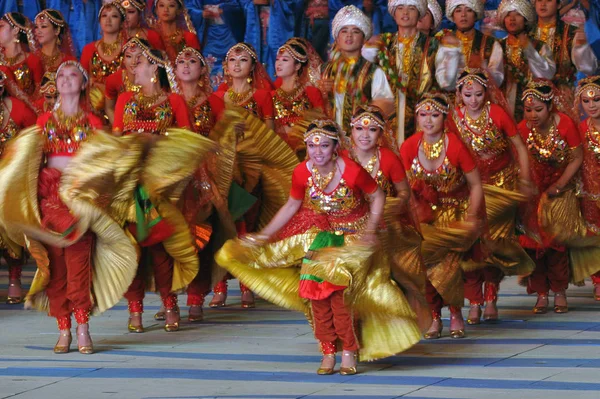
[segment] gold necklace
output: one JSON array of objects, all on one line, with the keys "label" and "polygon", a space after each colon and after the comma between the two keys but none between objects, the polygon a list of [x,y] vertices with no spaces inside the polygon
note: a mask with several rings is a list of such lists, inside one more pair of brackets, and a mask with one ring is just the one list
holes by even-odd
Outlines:
[{"label": "gold necklace", "polygon": [[355,154],[355,152],[352,153],[352,158],[358,163],[371,175],[374,170],[375,166],[378,160],[378,152],[377,148],[375,152],[373,155],[367,163],[366,165],[363,165]]},{"label": "gold necklace", "polygon": [[487,106],[484,105],[479,116],[475,120],[470,116],[467,109],[465,107],[465,122],[467,126],[471,131],[479,133],[483,133],[484,129],[486,128],[488,123],[488,119]]},{"label": "gold necklace", "polygon": [[298,86],[291,91],[292,92],[287,92],[280,87],[276,91],[277,96],[283,100],[291,102],[297,98],[304,90],[304,85],[298,85]]},{"label": "gold necklace", "polygon": [[65,115],[61,108],[58,108],[55,112],[55,116],[58,126],[61,130],[66,131],[70,133],[74,128],[78,126],[82,126],[81,121],[85,115],[83,111],[79,108],[74,115],[70,116]]},{"label": "gold necklace", "polygon": [[12,66],[18,63],[19,60],[23,54],[25,53],[21,52],[19,53],[13,57],[10,57],[4,56],[4,59],[6,63],[8,66]]},{"label": "gold necklace", "polygon": [[322,176],[315,165],[312,166],[312,174],[313,180],[315,184],[319,190],[324,191],[326,187],[330,184],[334,177],[337,170],[336,163],[334,163],[333,170],[326,175]]},{"label": "gold necklace", "polygon": [[163,95],[163,91],[160,91],[155,94],[148,96],[144,95],[141,91],[137,93],[136,97],[140,106],[140,107],[145,108],[151,107],[157,103],[159,98]]},{"label": "gold necklace", "polygon": [[108,43],[104,42],[104,39],[101,39],[98,44],[99,47],[105,56],[112,57],[115,52],[120,48],[120,35],[114,43]]},{"label": "gold necklace", "polygon": [[422,141],[423,150],[425,155],[428,160],[434,160],[438,158],[444,148],[445,140],[445,133],[442,133],[440,139],[436,142],[432,144],[426,142],[424,138]]},{"label": "gold necklace", "polygon": [[51,55],[47,55],[41,51],[40,52],[40,53],[43,65],[49,70],[50,69],[56,64],[58,60],[61,55],[61,52],[59,51],[56,52]]},{"label": "gold necklace", "polygon": [[252,87],[248,90],[241,93],[236,93],[231,87],[227,92],[228,97],[232,104],[239,105],[245,103],[252,96],[253,92]]}]

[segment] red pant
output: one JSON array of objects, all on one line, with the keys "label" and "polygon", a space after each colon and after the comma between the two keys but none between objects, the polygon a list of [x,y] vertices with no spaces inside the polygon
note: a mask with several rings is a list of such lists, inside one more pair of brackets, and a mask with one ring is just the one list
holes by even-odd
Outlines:
[{"label": "red pant", "polygon": [[173,276],[173,260],[168,254],[161,243],[142,248],[142,259],[137,271],[136,275],[128,290],[124,296],[128,301],[143,301],[146,289],[146,268],[151,266],[153,271],[156,289],[164,300],[171,292]]},{"label": "red pant", "polygon": [[9,276],[9,280],[21,280],[22,266],[24,263],[23,257],[16,259],[11,256],[7,250],[1,250],[1,255],[5,260],[8,266]]},{"label": "red pant", "polygon": [[344,304],[344,294],[341,290],[335,292],[327,298],[322,300],[312,300],[311,303],[314,322],[315,337],[320,341],[329,343],[334,342],[340,339],[344,350],[354,351],[358,349],[358,344],[354,333],[353,320],[350,312]]},{"label": "red pant", "polygon": [[484,282],[490,284],[490,283],[498,285],[504,276],[504,273],[496,267],[489,266],[475,271],[465,272],[464,276],[465,280],[464,285],[464,294],[471,304],[477,304],[482,305],[485,301],[483,289],[482,289]]},{"label": "red pant", "polygon": [[187,291],[188,296],[187,303],[188,306],[197,305],[203,305],[204,296],[210,292],[212,288],[210,284],[212,275],[211,271],[212,267],[214,252],[212,242],[209,242],[207,246],[199,253],[200,269],[193,281],[189,285]]},{"label": "red pant", "polygon": [[550,290],[556,292],[567,290],[569,282],[569,266],[568,253],[565,251],[559,251],[552,249],[546,249],[543,254],[538,255],[535,250],[527,249],[527,252],[535,262],[536,266],[529,279],[527,290],[529,294],[535,293],[542,294],[547,294]]},{"label": "red pant", "polygon": [[438,318],[441,314],[441,310],[445,304],[443,299],[441,295],[437,291],[435,287],[433,286],[429,280],[427,280],[426,285],[426,299],[432,314],[436,314]]},{"label": "red pant", "polygon": [[593,284],[595,285],[600,284],[600,272],[597,272],[591,276]]},{"label": "red pant", "polygon": [[47,246],[50,265],[50,280],[46,288],[46,293],[49,299],[50,308],[49,315],[56,317],[69,316],[74,309],[90,310],[92,306],[91,297],[92,267],[92,253],[94,241],[94,235],[87,232],[79,241],[68,247],[62,248]]}]

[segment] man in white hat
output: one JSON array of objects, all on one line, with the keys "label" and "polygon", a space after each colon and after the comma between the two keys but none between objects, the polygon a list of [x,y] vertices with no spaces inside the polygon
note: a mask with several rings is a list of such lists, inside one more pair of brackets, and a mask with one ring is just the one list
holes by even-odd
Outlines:
[{"label": "man in white hat", "polygon": [[372,27],[370,19],[361,11],[353,6],[345,6],[337,13],[332,23],[332,36],[336,42],[329,61],[324,67],[322,75],[322,89],[329,95],[329,102],[337,123],[341,126],[344,131],[350,131],[350,121],[356,106],[366,104],[374,100],[393,103],[394,97],[385,74],[382,69],[361,56],[361,50],[364,44],[372,35]]},{"label": "man in white hat", "polygon": [[437,0],[427,0],[427,11],[426,16],[420,19],[417,25],[417,29],[427,35],[434,36],[439,30],[442,22],[443,14],[442,9]]},{"label": "man in white hat", "polygon": [[396,22],[397,26],[397,33],[386,33],[371,41],[363,50],[363,56],[380,65],[386,74],[394,92],[396,103],[396,117],[393,125],[396,131],[398,145],[415,132],[414,108],[421,95],[429,91],[434,87],[449,91],[453,91],[457,74],[462,65],[462,59],[458,40],[453,37],[444,36],[441,42],[435,37],[424,34],[417,29],[418,21],[427,15],[427,0],[388,0],[388,10]]},{"label": "man in white hat", "polygon": [[446,5],[446,17],[456,25],[455,35],[461,42],[464,62],[467,67],[485,69],[494,80],[497,86],[501,86],[504,79],[504,56],[502,48],[495,38],[484,34],[475,28],[476,22],[484,18],[484,4],[479,0],[447,0]]},{"label": "man in white hat", "polygon": [[598,61],[591,47],[588,43],[584,29],[563,22],[559,16],[559,12],[561,8],[559,0],[533,0],[538,21],[532,32],[532,36],[548,45],[552,50],[557,69],[553,82],[558,89],[567,104],[573,104],[575,79],[576,73],[579,72],[589,75],[595,74],[599,66]]},{"label": "man in white hat", "polygon": [[502,0],[497,13],[498,23],[509,35],[500,41],[505,57],[506,69],[505,80],[503,87],[506,99],[514,118],[517,123],[523,119],[523,104],[520,97],[528,82],[533,78],[540,78],[552,80],[556,71],[556,66],[552,50],[541,41],[529,37],[529,33],[536,24],[536,15],[534,7],[529,0]]}]

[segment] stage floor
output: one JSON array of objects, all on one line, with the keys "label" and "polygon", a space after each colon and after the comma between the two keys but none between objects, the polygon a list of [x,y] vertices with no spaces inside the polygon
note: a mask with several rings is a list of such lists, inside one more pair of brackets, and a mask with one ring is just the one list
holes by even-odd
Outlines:
[{"label": "stage floor", "polygon": [[[376,362],[360,364],[358,376],[317,376],[316,371],[320,358],[311,330],[301,314],[283,310],[258,299],[257,309],[241,310],[238,285],[232,282],[227,307],[217,310],[205,308],[205,321],[193,324],[187,323],[187,307],[183,306],[180,332],[168,333],[152,317],[159,307],[159,298],[154,294],[148,294],[144,316],[146,334],[127,333],[127,306],[124,300],[102,316],[92,318],[90,328],[97,354],[79,355],[74,341],[70,354],[56,355],[51,352],[58,336],[55,320],[35,311],[24,311],[22,305],[0,305],[0,398],[128,398],[169,399],[173,398],[342,399],[434,398],[521,399],[598,399],[600,390],[600,302],[594,302],[590,283],[585,287],[571,287],[568,291],[570,312],[566,314],[533,315],[531,310],[536,298],[527,296],[513,277],[503,282],[499,303],[501,322],[467,327],[468,338],[456,341],[448,337],[448,312],[444,312],[444,337],[436,341],[423,341],[402,355]],[[0,273],[0,296],[6,295],[7,269],[3,264]],[[35,269],[29,265],[23,273],[27,286]],[[185,304],[185,296],[181,295],[180,303]]]}]

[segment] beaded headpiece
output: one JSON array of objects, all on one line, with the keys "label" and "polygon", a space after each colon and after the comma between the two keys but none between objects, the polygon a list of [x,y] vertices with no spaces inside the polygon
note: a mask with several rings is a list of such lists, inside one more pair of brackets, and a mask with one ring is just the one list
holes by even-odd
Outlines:
[{"label": "beaded headpiece", "polygon": [[241,42],[236,44],[229,49],[226,54],[225,60],[227,60],[231,54],[231,53],[240,51],[244,51],[248,53],[253,59],[256,62],[254,63],[259,62],[257,54],[253,47],[249,44]]},{"label": "beaded headpiece", "polygon": [[141,12],[143,12],[146,6],[143,0],[121,0],[121,4],[123,8],[127,9],[132,7]]},{"label": "beaded headpiece", "polygon": [[[282,53],[282,52],[286,51],[290,54],[292,58],[298,62],[302,63],[306,63],[308,60],[308,52],[303,42],[296,38],[291,38],[282,46],[278,49],[278,53]],[[300,47],[304,49],[305,54],[303,55],[296,51],[292,46],[292,44]]]},{"label": "beaded headpiece", "polygon": [[379,107],[370,105],[372,106],[364,106],[360,108],[358,113],[352,118],[350,125],[352,127],[358,126],[369,127],[370,125],[374,125],[378,127],[383,129],[385,126],[385,121],[378,115],[375,113],[383,114],[383,111]]},{"label": "beaded headpiece", "polygon": [[[340,140],[341,135],[339,126],[333,121],[326,119],[321,120],[316,120],[311,123],[315,125],[312,129],[306,131],[304,135],[304,142],[310,142],[314,144],[319,144],[323,138],[329,138],[336,141]],[[335,128],[335,132],[325,129],[326,126],[333,127]]]},{"label": "beaded headpiece", "polygon": [[[543,102],[549,102],[553,100],[554,96],[554,88],[551,82],[547,80],[541,79],[534,79],[527,84],[526,88],[523,93],[521,100],[525,103],[531,103],[535,98]],[[548,88],[551,90],[547,93],[543,92],[540,89],[542,88]]]},{"label": "beaded headpiece", "polygon": [[537,15],[533,6],[529,0],[502,0],[498,7],[497,14],[497,18],[498,24],[502,29],[506,30],[504,22],[505,17],[512,11],[515,11],[524,17],[527,23],[527,26],[530,27],[534,25],[537,19]]},{"label": "beaded headpiece", "polygon": [[453,17],[454,11],[461,5],[465,6],[469,8],[475,12],[478,20],[484,19],[484,5],[482,1],[478,0],[448,0],[446,3],[446,17],[452,22],[454,22]]},{"label": "beaded headpiece", "polygon": [[176,64],[182,59],[197,58],[203,66],[207,66],[207,63],[205,59],[201,53],[197,50],[191,47],[185,47],[185,48],[181,50],[178,54],[176,58]]},{"label": "beaded headpiece", "polygon": [[466,75],[458,79],[456,85],[459,91],[463,85],[470,86],[475,82],[486,88],[488,87],[488,77],[486,71],[482,69],[478,68],[471,68],[467,67],[460,71],[459,72],[458,76],[461,76],[464,72],[468,73]]},{"label": "beaded headpiece", "polygon": [[438,31],[441,25],[443,16],[443,12],[442,9],[437,0],[428,0],[427,2],[427,6],[429,11],[432,15],[434,24],[433,29],[434,32]]},{"label": "beaded headpiece", "polygon": [[77,68],[82,74],[84,79],[84,83],[87,84],[89,77],[87,72],[79,62],[74,60],[68,60],[61,63],[56,72],[56,76],[58,76],[62,68],[68,66],[73,66]]},{"label": "beaded headpiece", "polygon": [[335,41],[341,29],[346,26],[355,26],[363,32],[366,41],[372,37],[372,24],[370,18],[365,15],[361,10],[354,6],[350,5],[344,7],[338,11],[333,20],[332,25],[332,35]]},{"label": "beaded headpiece", "polygon": [[445,94],[439,93],[425,93],[417,104],[415,108],[415,114],[419,112],[422,109],[428,112],[438,111],[444,114],[448,114],[449,110],[449,102]]},{"label": "beaded headpiece", "polygon": [[119,12],[122,17],[122,19],[125,19],[126,15],[126,13],[125,9],[121,4],[119,1],[114,0],[107,3],[103,4],[99,11],[98,15],[98,19],[100,19],[101,15],[105,8],[110,7],[114,7]]},{"label": "beaded headpiece", "polygon": [[[35,49],[35,41],[30,21],[23,15],[19,13],[7,12],[3,17],[9,24],[13,28],[18,28],[19,32],[23,33],[27,36],[28,44],[31,49]],[[21,15],[25,20],[25,24],[21,24],[16,21],[13,14]]]},{"label": "beaded headpiece", "polygon": [[590,98],[597,97],[600,93],[600,76],[596,75],[597,76],[592,76],[581,79],[578,83],[576,94],[577,99],[584,95]]},{"label": "beaded headpiece", "polygon": [[393,17],[397,8],[402,5],[405,6],[415,6],[419,13],[420,18],[426,15],[427,9],[427,0],[388,0],[388,11],[392,17]]},{"label": "beaded headpiece", "polygon": [[[54,25],[61,28],[65,27],[66,23],[62,14],[60,11],[52,9],[45,9],[36,15],[35,19],[37,20],[38,18],[43,21],[47,19],[48,20]],[[53,11],[54,12],[60,16],[60,19],[52,15],[49,11]]]},{"label": "beaded headpiece", "polygon": [[134,36],[130,39],[123,45],[122,52],[123,53],[131,48],[135,48],[138,47],[143,50],[148,47],[142,42],[141,42],[139,38]]},{"label": "beaded headpiece", "polygon": [[173,92],[178,92],[178,87],[173,67],[166,56],[163,52],[161,52],[162,58],[157,57],[156,55],[152,53],[153,49],[149,46],[138,40],[136,43],[142,50],[142,55],[147,58],[150,63],[156,65],[161,68],[163,68],[166,72],[170,87]]},{"label": "beaded headpiece", "polygon": [[42,81],[46,80],[45,81],[40,87],[40,92],[41,94],[45,94],[56,95],[57,93],[56,82],[55,77],[56,77],[55,73],[47,71],[44,75],[42,79]]}]

